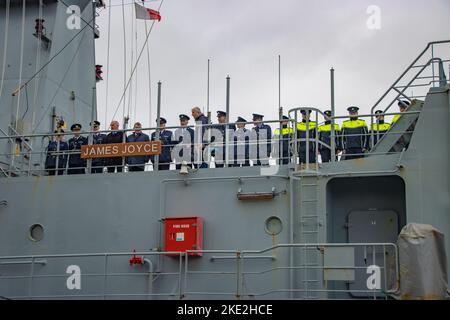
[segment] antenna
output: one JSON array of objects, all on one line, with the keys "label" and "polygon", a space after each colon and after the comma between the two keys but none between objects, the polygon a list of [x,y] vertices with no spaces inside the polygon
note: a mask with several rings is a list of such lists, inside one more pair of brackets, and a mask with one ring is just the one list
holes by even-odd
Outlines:
[{"label": "antenna", "polygon": [[207,64],[207,99],[206,104],[207,110],[208,124],[209,122],[211,117],[210,112],[210,59],[208,59]]},{"label": "antenna", "polygon": [[281,107],[281,57],[282,56],[278,55],[278,95],[279,95],[278,100],[278,104],[279,110]]}]

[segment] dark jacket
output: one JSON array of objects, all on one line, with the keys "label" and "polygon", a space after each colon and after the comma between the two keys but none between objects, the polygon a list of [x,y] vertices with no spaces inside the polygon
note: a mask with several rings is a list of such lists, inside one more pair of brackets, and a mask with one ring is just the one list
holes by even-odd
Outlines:
[{"label": "dark jacket", "polygon": [[386,123],[382,120],[377,123],[374,123],[371,127],[371,132],[373,132],[373,146],[375,146],[377,144],[378,140],[382,138],[387,131],[391,128],[391,125],[388,123]]},{"label": "dark jacket", "polygon": [[[169,130],[165,130],[160,131],[159,134],[162,147],[161,153],[159,156],[159,163],[169,163],[172,161],[171,154],[171,150],[173,146],[172,136],[172,132]],[[156,132],[153,132],[151,136],[151,140],[154,141],[156,140]],[[154,159],[155,157],[156,156],[152,155],[150,157],[152,162],[154,163]]]},{"label": "dark jacket", "polygon": [[[316,136],[316,127],[317,125],[315,121],[310,121],[308,122],[309,128],[309,130],[307,129],[306,124],[306,120],[302,120],[302,122],[297,123],[297,138],[299,139],[306,139],[307,135],[307,131],[308,133],[309,145],[309,150],[314,152],[316,144],[315,140],[314,140]],[[300,141],[298,144],[298,149],[299,153],[303,153],[306,152],[306,147],[307,145],[306,140],[304,141]]]},{"label": "dark jacket", "polygon": [[[264,159],[268,161],[271,151],[271,146],[272,130],[270,126],[265,124],[261,124],[252,128],[251,136],[251,140],[252,144],[250,148],[252,154],[251,156],[257,159],[252,159],[253,161],[257,160],[260,165],[259,159]],[[260,140],[267,140],[266,150],[263,149],[262,145],[260,145]]]},{"label": "dark jacket", "polygon": [[[218,145],[216,151],[213,151],[212,155],[216,157],[218,161],[225,163],[226,162],[225,158],[226,154],[226,133],[227,125],[225,124],[215,124],[211,126],[213,127],[212,128],[218,131],[219,131],[222,136],[222,137],[221,141],[217,141]],[[236,126],[234,124],[230,124],[228,125],[229,135],[229,141],[231,141],[233,136],[233,132],[236,130]],[[211,139],[211,143],[216,142],[216,137],[212,135]]]},{"label": "dark jacket", "polygon": [[[103,143],[105,144],[122,143],[124,142],[123,137],[123,132],[121,131],[117,131],[113,132],[110,132],[105,138]],[[110,157],[104,159],[105,166],[118,166],[122,165],[122,157]]]},{"label": "dark jacket", "polygon": [[[207,129],[208,122],[208,118],[203,114],[199,114],[201,115],[196,119],[195,118],[195,122],[197,126],[202,125],[201,130],[201,142],[202,140],[205,144],[207,139],[205,136],[205,133]],[[200,134],[200,132],[199,128],[196,128],[196,135]],[[200,141],[200,138],[196,138],[199,139]]]},{"label": "dark jacket", "polygon": [[[233,162],[234,165],[244,164],[247,165],[249,164],[249,148],[250,134],[250,130],[243,128],[239,128],[234,131],[233,136],[234,149]],[[238,150],[239,147],[239,152]]]},{"label": "dark jacket", "polygon": [[[106,139],[106,134],[98,133],[97,134],[93,134],[93,145],[98,144],[103,144],[105,139]],[[100,167],[104,166],[105,162],[105,158],[93,158],[92,161],[92,167]]]},{"label": "dark jacket", "polygon": [[[325,121],[324,125],[319,126],[318,130],[319,140],[328,145],[331,147],[331,121]],[[341,140],[340,135],[341,131],[339,125],[335,123],[334,125],[335,143],[335,148],[336,150],[340,150],[342,149],[341,144]],[[319,151],[326,150],[330,150],[330,149],[320,144],[319,145]]]},{"label": "dark jacket", "polygon": [[350,119],[343,122],[341,136],[341,145],[344,150],[353,149],[361,149],[365,148],[368,149],[369,145],[368,129],[365,121],[360,119]]},{"label": "dark jacket", "polygon": [[[48,169],[56,168],[56,160],[58,156],[56,154],[58,150],[58,142],[56,141],[50,141],[49,144],[46,149],[47,154],[45,164],[45,168]],[[63,141],[59,141],[59,151],[58,168],[65,168],[67,163],[68,156],[66,152],[69,148],[67,142]]]},{"label": "dark jacket", "polygon": [[[151,156],[147,155],[142,155],[144,156],[134,156],[126,157],[126,163],[131,165],[140,164],[144,164],[148,162]],[[127,142],[143,142],[148,141],[150,140],[148,135],[144,133],[141,133],[137,134],[133,133],[127,137]]]},{"label": "dark jacket", "polygon": [[[188,163],[193,162],[194,160],[194,143],[195,143],[194,139],[195,133],[193,129],[191,128],[177,128],[174,132],[173,141],[172,141],[174,145],[176,145],[180,144],[179,147],[180,147],[179,152],[177,155],[178,156],[182,159],[184,158],[184,150],[190,150],[190,156],[186,157],[186,159],[189,158]],[[178,159],[176,159],[178,164]]]},{"label": "dark jacket", "polygon": [[87,145],[88,143],[88,139],[82,136],[77,137],[79,138],[74,137],[68,140],[68,147],[69,151],[74,152],[69,155],[69,161],[68,159],[69,167],[85,167],[86,165],[86,159],[81,158],[81,146],[83,145]]},{"label": "dark jacket", "polygon": [[272,157],[278,161],[280,159],[279,163],[284,164],[288,164],[290,160],[292,154],[290,146],[291,146],[290,142],[293,140],[294,131],[293,129],[283,125],[281,137],[280,134],[280,128],[276,128],[274,132],[274,140],[272,144]]}]

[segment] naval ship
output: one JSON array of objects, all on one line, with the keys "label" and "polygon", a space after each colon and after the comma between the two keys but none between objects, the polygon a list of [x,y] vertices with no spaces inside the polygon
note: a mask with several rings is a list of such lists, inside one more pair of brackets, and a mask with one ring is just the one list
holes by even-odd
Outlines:
[{"label": "naval ship", "polygon": [[[95,59],[95,42],[100,33],[95,23],[96,11],[103,1],[75,0],[2,0],[0,4],[0,64],[1,78],[0,103],[0,299],[243,299],[446,299],[450,243],[450,85],[448,79],[449,57],[433,55],[440,48],[450,46],[450,40],[429,42],[400,75],[392,75],[393,83],[361,118],[370,124],[376,123],[375,110],[382,109],[387,118],[398,114],[397,102],[408,101],[409,105],[387,133],[360,158],[347,160],[336,154],[334,145],[323,145],[333,153],[331,162],[299,163],[296,134],[291,142],[291,157],[287,164],[271,158],[270,165],[196,169],[182,166],[180,170],[159,170],[151,165],[143,172],[106,173],[50,176],[45,169],[46,147],[59,126],[78,122],[86,129],[85,135],[91,137],[90,122],[97,118],[95,85],[99,75]],[[289,127],[295,132],[303,110],[312,110],[311,121],[322,122],[322,107],[292,107],[279,110],[280,118],[267,121],[274,129],[280,126],[283,113],[289,115]],[[73,29],[64,27],[72,4],[80,7],[81,27]],[[331,122],[340,123],[349,115],[336,115],[334,108],[333,73],[331,73]],[[301,142],[316,145],[323,143],[308,134]],[[143,128],[148,134],[159,128]],[[72,135],[66,130],[66,141]]]}]

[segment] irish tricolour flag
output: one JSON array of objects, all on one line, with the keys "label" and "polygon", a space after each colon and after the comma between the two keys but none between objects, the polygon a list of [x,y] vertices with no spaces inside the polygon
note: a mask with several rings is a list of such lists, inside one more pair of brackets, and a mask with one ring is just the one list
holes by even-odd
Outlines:
[{"label": "irish tricolour flag", "polygon": [[159,12],[155,10],[149,9],[145,7],[140,5],[135,2],[136,16],[137,19],[153,20],[157,20],[159,21],[161,20],[161,16]]}]

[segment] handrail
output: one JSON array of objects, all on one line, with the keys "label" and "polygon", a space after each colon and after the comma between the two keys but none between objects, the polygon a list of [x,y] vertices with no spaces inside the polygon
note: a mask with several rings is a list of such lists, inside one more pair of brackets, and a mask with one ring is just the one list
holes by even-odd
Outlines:
[{"label": "handrail", "polygon": [[[426,64],[422,65],[420,70],[412,79],[406,86],[402,86],[403,88],[400,92],[397,88],[397,85],[410,70],[417,67],[416,64],[424,55],[427,51],[435,45],[440,44],[445,44],[450,43],[450,40],[443,40],[437,41],[429,42],[425,48],[422,51],[385,92],[376,102],[370,109],[370,113],[373,114],[375,109],[388,94],[393,90],[397,91],[399,93],[395,98],[384,110],[385,113],[391,106],[401,95],[406,97],[409,101],[409,98],[404,95],[405,90],[411,85],[424,70],[426,68],[432,63],[434,68],[434,61],[439,62],[441,67],[443,62],[448,60],[443,60],[439,58],[432,57]],[[434,78],[436,77],[433,71],[432,82],[434,85]],[[440,71],[438,77],[441,81],[442,74]],[[373,148],[373,142],[374,140],[372,135],[371,143]],[[371,118],[371,125],[373,125],[373,115]],[[439,82],[442,83],[442,81]]]},{"label": "handrail", "polygon": [[[106,291],[106,285],[107,277],[156,276],[155,278],[150,277],[148,281],[154,281],[161,275],[177,276],[176,280],[178,287],[172,292],[155,292],[151,291],[144,293],[133,293],[133,295],[145,297],[158,296],[177,296],[182,299],[189,295],[231,295],[240,300],[241,296],[266,295],[262,292],[258,293],[244,292],[243,284],[245,275],[261,275],[282,270],[306,270],[344,269],[361,270],[365,267],[359,264],[350,266],[336,265],[308,265],[306,260],[298,266],[280,266],[275,255],[269,256],[257,256],[269,252],[274,253],[276,249],[289,248],[298,248],[304,250],[312,250],[323,253],[324,248],[331,247],[372,248],[373,255],[381,247],[385,252],[388,247],[393,249],[395,268],[395,280],[399,280],[398,249],[395,243],[292,243],[288,244],[279,244],[258,250],[239,250],[235,249],[227,250],[189,250],[185,252],[169,251],[120,252],[102,253],[67,254],[48,254],[13,256],[0,256],[0,265],[31,264],[32,274],[0,275],[0,281],[5,279],[22,281],[29,278],[27,294],[13,298],[44,298],[41,296],[32,294],[33,279],[46,279],[67,277],[67,274],[48,274],[44,272],[48,266],[57,261],[56,258],[101,258],[105,259],[105,267],[103,272],[89,271],[82,273],[86,277],[104,277],[104,285],[102,294],[95,294],[101,297],[120,296],[126,296],[130,293],[112,293]],[[109,257],[131,256],[129,255],[150,256],[176,255],[179,259],[176,270],[166,272],[153,269],[151,260],[145,258],[146,262],[150,262],[148,271],[144,272],[140,270],[125,272],[108,272],[106,266]],[[189,275],[197,276],[202,274],[210,276],[228,275],[236,277],[236,286],[234,292],[203,291],[189,291],[188,282]],[[190,253],[201,253],[206,254],[233,254],[233,256],[213,256],[214,260],[229,259],[236,259],[236,264],[231,269],[221,270],[216,269],[210,270],[200,269],[202,270],[189,269]],[[269,259],[271,264],[261,270],[249,270],[245,271],[243,261],[249,259]],[[325,292],[333,292],[324,288],[303,288],[291,287],[285,292],[313,292],[317,290]],[[41,264],[38,275],[33,272],[34,265]],[[48,297],[75,297],[76,295],[52,295]],[[388,266],[385,259],[381,268],[385,273]],[[93,295],[88,292],[79,297],[87,297]],[[352,292],[355,290],[345,290],[345,292]],[[372,289],[367,293],[375,293]],[[122,262],[128,264],[128,260]]]}]

